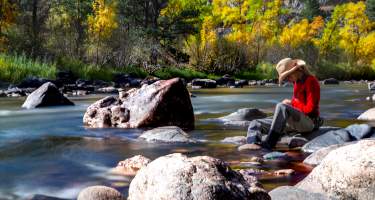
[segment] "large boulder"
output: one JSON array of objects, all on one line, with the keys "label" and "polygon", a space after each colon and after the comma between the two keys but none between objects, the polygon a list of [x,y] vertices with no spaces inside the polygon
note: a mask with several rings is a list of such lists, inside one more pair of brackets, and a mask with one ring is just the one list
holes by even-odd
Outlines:
[{"label": "large boulder", "polygon": [[338,197],[340,199],[374,199],[375,195],[375,140],[368,139],[359,141],[357,143],[345,146],[335,150],[328,154],[318,166],[303,180],[297,184],[298,188],[312,192],[317,193],[325,194]]},{"label": "large boulder", "polygon": [[180,128],[175,126],[164,126],[166,127],[161,127],[155,128],[151,130],[145,131],[139,138],[144,140],[148,142],[154,142],[173,143],[193,143],[197,142],[193,139],[191,139],[189,135]]},{"label": "large boulder", "polygon": [[81,191],[80,192],[77,198],[77,200],[125,200],[125,199],[120,192],[115,189],[105,186],[91,186],[86,188]]},{"label": "large boulder", "polygon": [[29,95],[26,100],[22,106],[23,108],[30,109],[40,107],[52,106],[69,105],[74,105],[74,103],[72,102],[63,95],[53,83],[49,82],[47,82],[40,87]]},{"label": "large boulder", "polygon": [[343,146],[349,145],[354,143],[356,142],[350,142],[346,143],[333,145],[326,147],[320,149],[309,155],[303,162],[303,163],[308,165],[315,166],[319,165],[324,158],[332,151],[337,149]]},{"label": "large boulder", "polygon": [[227,74],[222,77],[218,79],[216,79],[217,86],[218,85],[235,85],[235,79],[229,75]]},{"label": "large boulder", "polygon": [[206,156],[201,156],[189,158],[181,154],[171,154],[159,158],[150,163],[147,167],[141,169],[137,174],[130,184],[128,200],[162,200],[166,199],[183,200],[187,199],[202,200],[210,199],[211,200],[219,200],[224,199],[228,200],[241,199],[271,199],[264,190],[251,188],[251,185],[246,181],[242,175],[237,172],[232,170],[226,163],[218,159]]},{"label": "large boulder", "polygon": [[323,194],[318,193],[314,193],[291,186],[282,186],[276,188],[269,192],[270,197],[271,195],[272,200],[329,200],[334,199],[336,198],[331,198]]},{"label": "large boulder", "polygon": [[372,108],[368,110],[361,114],[357,119],[362,120],[375,120],[375,108]]},{"label": "large boulder", "polygon": [[194,79],[191,84],[193,85],[191,86],[200,86],[202,88],[216,88],[217,84],[216,81],[209,79]]},{"label": "large boulder", "polygon": [[181,80],[177,78],[173,79],[167,80],[162,80],[150,85],[144,85],[139,89],[132,89],[126,92],[121,92],[119,97],[110,96],[100,100],[89,106],[83,118],[83,122],[87,126],[95,128],[108,127],[133,128],[144,127],[177,126],[186,129],[194,129],[194,115],[189,93]]}]

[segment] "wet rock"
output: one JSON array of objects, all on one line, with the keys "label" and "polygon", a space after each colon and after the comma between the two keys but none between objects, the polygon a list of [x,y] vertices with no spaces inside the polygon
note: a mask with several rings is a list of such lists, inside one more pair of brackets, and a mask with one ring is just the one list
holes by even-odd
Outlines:
[{"label": "wet rock", "polygon": [[158,200],[166,199],[183,200],[188,199],[203,200],[210,199],[214,200],[225,199],[229,200],[240,199],[270,199],[266,192],[255,189],[253,192],[249,183],[244,179],[242,175],[234,171],[224,162],[218,159],[206,156],[201,156],[189,158],[181,154],[172,154],[158,158],[153,161],[146,167],[141,169],[132,181],[129,188],[129,195],[128,200],[151,200],[149,199]]},{"label": "wet rock", "polygon": [[375,108],[372,108],[368,110],[361,114],[357,119],[362,120],[375,120]]},{"label": "wet rock", "polygon": [[242,88],[244,86],[250,85],[249,84],[247,80],[240,80],[235,82],[235,87],[240,88]]},{"label": "wet rock", "polygon": [[350,145],[350,144],[354,144],[356,142],[348,142],[341,144],[333,145],[326,147],[320,149],[316,151],[307,157],[303,162],[304,163],[312,166],[316,166],[320,164],[323,159],[332,151],[337,149],[343,146]]},{"label": "wet rock", "polygon": [[108,87],[100,88],[96,91],[103,93],[118,93],[118,89],[112,86]]},{"label": "wet rock", "polygon": [[238,151],[249,151],[256,150],[260,150],[262,147],[256,144],[245,144],[243,145],[242,145],[238,147]]},{"label": "wet rock", "polygon": [[175,143],[193,143],[197,142],[195,140],[190,138],[188,134],[178,127],[174,126],[167,126],[163,127],[159,127],[148,131],[146,131],[138,138],[148,141],[146,142],[156,142]]},{"label": "wet rock", "polygon": [[330,79],[326,79],[322,81],[322,84],[326,85],[339,84],[339,81],[337,79],[333,78],[328,78]]},{"label": "wet rock", "polygon": [[375,90],[375,82],[372,82],[368,83],[368,88],[370,91]]},{"label": "wet rock", "polygon": [[264,86],[269,87],[275,87],[279,85],[275,83],[274,83],[265,83]]},{"label": "wet rock", "polygon": [[235,79],[230,76],[230,75],[227,74],[222,77],[218,79],[216,79],[217,86],[218,85],[234,85],[235,83]]},{"label": "wet rock", "polygon": [[16,87],[21,88],[37,88],[44,84],[44,83],[49,82],[51,81],[43,78],[33,77],[29,77],[21,81],[21,83]]},{"label": "wet rock", "polygon": [[322,135],[315,138],[303,146],[302,149],[303,152],[312,153],[322,148],[327,147],[332,145],[341,144],[348,142],[352,140],[350,135],[348,131],[344,129],[338,129],[340,130],[336,130],[330,131]]},{"label": "wet rock", "polygon": [[354,124],[345,128],[349,133],[355,140],[358,140],[369,137],[372,133],[372,127],[367,124]]},{"label": "wet rock", "polygon": [[150,76],[146,77],[146,78],[142,80],[141,85],[145,85],[143,84],[149,85],[154,83],[160,80],[160,78],[152,76]]},{"label": "wet rock", "polygon": [[375,192],[375,140],[366,139],[357,142],[357,143],[345,146],[330,152],[316,168],[304,179],[296,185],[298,188],[312,192],[336,196],[340,199],[368,199],[374,197]]},{"label": "wet rock", "polygon": [[264,159],[267,160],[283,159],[289,158],[287,157],[289,156],[285,153],[279,152],[272,152],[268,153],[264,155],[263,156]]},{"label": "wet rock", "polygon": [[44,195],[40,195],[39,194],[35,195],[31,198],[28,200],[67,200],[69,199],[65,199],[53,197]]},{"label": "wet rock", "polygon": [[291,148],[301,147],[307,143],[309,141],[305,138],[301,137],[296,136],[298,137],[291,137],[289,141],[288,142],[288,147]]},{"label": "wet rock", "polygon": [[194,89],[201,89],[203,87],[199,86],[191,86],[193,90]]},{"label": "wet rock", "polygon": [[216,88],[217,84],[216,85],[216,81],[208,79],[196,79],[192,80],[192,86],[200,86],[202,88]]},{"label": "wet rock", "polygon": [[58,89],[53,83],[49,82],[47,82],[40,87],[28,96],[26,100],[22,106],[22,108],[30,109],[34,108],[50,106],[72,105],[74,105],[74,103],[67,99]]},{"label": "wet rock", "polygon": [[251,121],[225,121],[224,124],[224,126],[229,127],[235,129],[247,130],[248,126],[250,125]]},{"label": "wet rock", "polygon": [[0,90],[0,97],[6,97],[7,96],[5,92],[2,90]]},{"label": "wet rock", "polygon": [[220,120],[227,121],[250,121],[256,119],[265,118],[267,115],[265,113],[258,109],[254,108],[241,108],[235,112],[223,117],[219,118]]},{"label": "wet rock", "polygon": [[125,200],[125,199],[120,192],[115,189],[105,186],[91,186],[82,190],[79,194],[77,200]]},{"label": "wet rock", "polygon": [[220,141],[223,143],[230,143],[238,145],[241,145],[246,144],[246,137],[244,136],[236,136],[232,137],[227,137]]},{"label": "wet rock", "polygon": [[273,172],[274,175],[279,176],[289,176],[294,174],[295,172],[295,170],[291,169],[280,169],[282,170],[277,170]]},{"label": "wet rock", "polygon": [[314,193],[291,186],[282,186],[276,188],[269,192],[270,197],[271,195],[272,200],[333,200],[336,198],[331,198],[323,194],[318,193]]},{"label": "wet rock", "polygon": [[254,156],[255,157],[251,157],[250,160],[250,161],[254,162],[263,163],[264,161],[264,159],[263,158]]},{"label": "wet rock", "polygon": [[242,169],[237,172],[241,173],[244,177],[249,176],[253,176],[253,177],[261,175],[265,175],[270,174],[267,171],[259,169],[254,168],[251,168],[247,169]]},{"label": "wet rock", "polygon": [[10,85],[12,86],[9,86],[7,90],[5,92],[6,96],[11,97],[15,97],[26,96],[26,92],[24,90],[17,87]]},{"label": "wet rock", "polygon": [[[83,119],[84,124],[92,128],[105,127],[136,128],[143,127],[176,126],[186,129],[194,129],[194,115],[189,93],[180,79],[176,78],[174,79],[158,81],[150,85],[144,85],[139,89],[133,89],[126,91],[121,91],[119,97],[107,97],[94,103],[88,107]],[[119,106],[125,108],[119,118],[125,119],[114,124],[109,119],[111,119],[113,114],[111,108],[115,106]]]},{"label": "wet rock", "polygon": [[56,78],[55,82],[57,87],[62,87],[63,85],[74,84],[76,83],[77,77],[71,72],[73,71],[60,71],[56,73]]},{"label": "wet rock", "polygon": [[119,162],[117,166],[113,169],[111,171],[112,173],[127,176],[132,176],[136,174],[140,169],[148,165],[151,161],[150,159],[141,155],[137,155]]}]

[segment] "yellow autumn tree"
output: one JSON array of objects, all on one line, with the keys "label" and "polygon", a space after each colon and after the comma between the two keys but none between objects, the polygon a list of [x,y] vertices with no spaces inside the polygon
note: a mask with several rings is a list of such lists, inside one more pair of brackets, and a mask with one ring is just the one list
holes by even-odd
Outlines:
[{"label": "yellow autumn tree", "polygon": [[324,26],[324,21],[322,17],[318,16],[317,18],[316,16],[310,24],[307,19],[304,19],[297,23],[293,24],[294,25],[284,27],[279,39],[280,45],[288,49],[292,48],[296,48],[309,42],[316,43],[316,37],[320,31],[321,31]]},{"label": "yellow autumn tree", "polygon": [[96,44],[96,62],[98,65],[99,51],[101,45],[106,39],[110,38],[114,30],[118,27],[116,11],[117,11],[117,4],[115,1],[107,2],[104,0],[95,0],[92,5],[93,9],[93,15],[88,15],[88,29],[90,38],[92,42]]},{"label": "yellow autumn tree", "polygon": [[4,50],[4,45],[6,41],[5,31],[15,22],[16,14],[16,5],[9,0],[1,0],[0,3],[0,51]]},{"label": "yellow autumn tree", "polygon": [[[370,21],[365,13],[366,7],[364,2],[361,1],[356,3],[347,3],[344,8],[345,10],[342,20],[343,25],[340,29],[338,34],[340,38],[339,43],[339,47],[342,49],[351,57],[352,61],[357,61],[360,57],[360,52],[362,51],[360,48],[360,43],[369,43],[368,39],[372,39],[371,37],[367,39],[366,38],[367,42],[360,42],[367,37],[371,30],[373,26],[373,22]],[[363,49],[367,47],[362,46]]]}]

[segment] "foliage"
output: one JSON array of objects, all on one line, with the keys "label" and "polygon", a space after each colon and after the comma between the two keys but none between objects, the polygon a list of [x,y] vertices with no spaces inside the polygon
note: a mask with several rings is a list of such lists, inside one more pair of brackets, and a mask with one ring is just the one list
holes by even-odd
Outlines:
[{"label": "foliage", "polygon": [[302,9],[301,15],[305,18],[309,20],[313,20],[314,17],[322,15],[320,8],[320,5],[318,0],[303,0],[304,6],[303,11]]},{"label": "foliage", "polygon": [[24,55],[12,55],[0,54],[0,80],[1,80],[13,83],[17,83],[24,79],[28,77],[33,76],[51,79],[55,78],[56,70],[56,64],[44,61],[38,60],[32,61],[34,60],[29,59]]},{"label": "foliage", "polygon": [[167,68],[163,68],[155,72],[154,75],[162,79],[168,79],[172,78],[177,77],[183,78],[190,81],[191,80],[195,78],[205,78],[208,76],[204,73],[200,72],[187,68],[183,68],[181,69],[173,67],[165,67]]},{"label": "foliage", "polygon": [[0,1],[0,51],[5,50],[4,45],[7,39],[4,34],[11,25],[14,24],[16,16],[16,5],[10,0],[4,0]]},{"label": "foliage", "polygon": [[375,21],[375,0],[366,0],[366,13],[369,18],[373,21]]}]

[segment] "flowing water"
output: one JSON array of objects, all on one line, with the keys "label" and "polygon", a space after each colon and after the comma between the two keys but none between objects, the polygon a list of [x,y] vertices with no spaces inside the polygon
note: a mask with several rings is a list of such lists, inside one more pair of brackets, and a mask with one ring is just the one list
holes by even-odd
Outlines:
[{"label": "flowing water", "polygon": [[[282,178],[262,176],[259,181],[269,190],[280,185],[292,185],[306,176],[310,169],[303,166],[300,162],[305,156],[298,152],[288,152],[293,158],[292,162],[283,162],[271,161],[259,166],[253,166],[239,163],[239,161],[248,161],[254,154],[238,152],[235,145],[219,143],[221,139],[231,136],[246,135],[246,130],[232,130],[215,121],[209,119],[226,115],[240,108],[249,107],[260,108],[271,114],[276,103],[291,96],[292,88],[270,87],[255,87],[251,88],[234,89],[224,88],[195,90],[191,92],[198,97],[192,99],[196,120],[196,130],[189,132],[194,137],[205,142],[198,144],[150,144],[139,142],[135,140],[143,130],[137,129],[126,130],[118,129],[88,129],[82,126],[82,117],[87,107],[96,100],[104,96],[96,95],[72,98],[76,106],[46,108],[30,110],[19,109],[25,98],[0,98],[0,199],[24,199],[36,194],[41,194],[63,198],[74,199],[82,188],[93,185],[105,185],[117,188],[126,195],[131,177],[114,176],[108,173],[111,168],[116,166],[119,161],[140,154],[153,159],[163,155],[178,152],[188,154],[189,156],[208,155],[222,159],[231,163],[233,168],[256,168],[268,170],[291,168],[298,172],[291,176]],[[367,109],[373,107],[373,103],[364,99],[371,95],[365,84],[352,84],[354,85],[322,86],[321,114],[326,120],[325,125],[344,127],[353,123],[358,123],[355,118]]]}]

